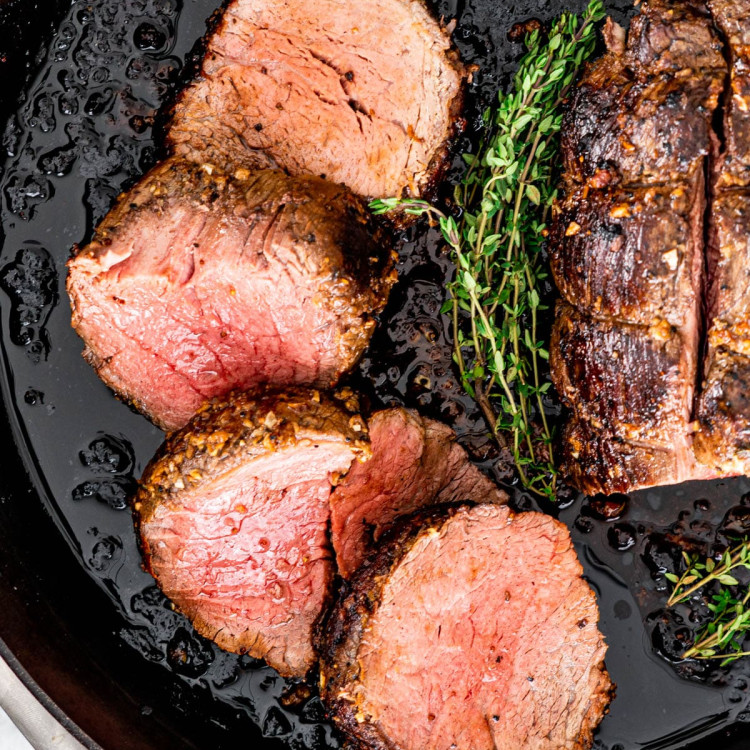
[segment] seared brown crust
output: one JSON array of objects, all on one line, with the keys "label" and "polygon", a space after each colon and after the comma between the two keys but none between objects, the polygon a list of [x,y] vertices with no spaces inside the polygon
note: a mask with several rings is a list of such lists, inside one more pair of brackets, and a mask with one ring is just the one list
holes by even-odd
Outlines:
[{"label": "seared brown crust", "polygon": [[396,568],[422,534],[427,533],[455,514],[461,506],[428,509],[403,519],[382,539],[377,553],[358,569],[351,579],[344,583],[334,606],[321,629],[317,644],[320,658],[320,694],[328,708],[329,716],[337,726],[349,736],[361,742],[361,748],[368,750],[396,750],[393,744],[371,723],[357,720],[356,704],[347,699],[351,687],[359,683],[360,675],[358,653],[363,634],[371,618],[378,609],[383,589],[392,570]]},{"label": "seared brown crust", "polygon": [[[379,608],[385,587],[396,568],[421,538],[438,534],[445,523],[456,516],[471,510],[471,505],[462,504],[441,507],[419,512],[406,519],[385,536],[376,555],[360,568],[350,580],[344,583],[334,606],[321,630],[318,647],[320,656],[320,691],[332,721],[364,750],[404,750],[382,733],[377,725],[367,720],[361,709],[359,697],[364,690],[359,653],[364,634]],[[590,679],[596,688],[582,725],[564,750],[586,750],[593,743],[593,732],[614,696],[614,689],[603,661],[592,667],[598,677]],[[516,515],[508,509],[508,523],[512,523]],[[589,589],[591,600],[595,596]]]},{"label": "seared brown crust", "polygon": [[562,437],[562,465],[566,474],[575,487],[586,494],[629,492],[633,486],[644,486],[673,483],[675,474],[675,454],[666,448],[627,440],[604,429],[593,429],[587,422],[572,416],[564,427]]},{"label": "seared brown crust", "polygon": [[640,184],[689,179],[700,169],[711,148],[711,113],[716,106],[722,89],[723,71],[710,71],[684,80],[668,73],[639,81],[626,69],[622,59],[610,53],[601,58],[590,67],[572,97],[564,118],[561,146],[567,180],[599,189],[612,184]]},{"label": "seared brown crust", "polygon": [[600,429],[624,439],[654,444],[671,445],[675,432],[683,426],[685,410],[690,407],[685,397],[686,383],[685,365],[682,361],[683,344],[680,336],[668,323],[651,330],[647,327],[623,325],[609,321],[594,321],[561,301],[557,307],[551,342],[550,358],[553,381],[558,391],[577,417]]},{"label": "seared brown crust", "polygon": [[701,297],[704,273],[704,219],[707,200],[704,173],[719,149],[712,121],[727,75],[720,37],[703,2],[655,0],[642,5],[627,34],[610,22],[605,33],[610,51],[587,68],[564,116],[562,143],[565,197],[556,207],[551,236],[552,271],[567,305],[559,305],[550,354],[552,377],[574,417],[564,433],[564,468],[578,488],[591,492],[616,492],[704,477],[707,471],[695,463],[692,412],[699,367]]},{"label": "seared brown crust", "polygon": [[[169,435],[147,466],[140,481],[134,504],[136,525],[149,521],[158,506],[178,496],[187,489],[200,490],[202,483],[213,481],[218,471],[225,472],[255,457],[291,447],[319,436],[340,435],[351,445],[354,452],[363,458],[369,457],[368,433],[365,421],[343,401],[334,401],[330,396],[315,390],[290,388],[282,392],[268,390],[255,394],[235,392],[222,399],[215,399],[205,404],[185,427]],[[144,549],[147,569],[149,565],[149,549]]]},{"label": "seared brown crust", "polygon": [[699,290],[695,288],[693,261],[702,251],[694,245],[704,239],[694,237],[693,222],[695,210],[703,211],[705,202],[703,173],[699,172],[687,183],[646,187],[612,187],[600,190],[578,189],[570,192],[558,208],[559,213],[552,227],[550,260],[553,274],[561,294],[570,304],[586,311],[594,318],[651,326],[665,319],[670,325],[681,326],[694,314]]},{"label": "seared brown crust", "polygon": [[730,64],[730,77],[725,106],[723,130],[725,145],[717,181],[717,187],[750,187],[750,22],[750,2],[746,0],[708,0],[708,5],[715,22],[722,33],[726,46],[726,51]]},{"label": "seared brown crust", "polygon": [[[242,168],[229,175],[173,156],[154,168],[131,190],[123,194],[96,230],[93,240],[69,261],[68,291],[72,302],[72,324],[87,345],[83,354],[109,386],[162,427],[175,427],[164,424],[115,372],[110,371],[108,360],[99,350],[96,337],[105,335],[87,316],[92,273],[96,280],[107,271],[106,257],[111,247],[125,249],[130,226],[138,222],[148,228],[175,211],[217,216],[240,236],[253,236],[247,249],[259,258],[257,265],[292,265],[294,272],[307,277],[318,287],[308,303],[322,310],[337,330],[326,356],[336,364],[323,371],[311,385],[327,389],[356,364],[367,346],[396,279],[395,256],[390,238],[374,221],[364,202],[344,187],[313,177],[292,178],[279,171],[267,170],[252,173]],[[274,243],[252,234],[254,226],[274,228]],[[235,248],[238,258],[246,248]]]},{"label": "seared brown crust", "polygon": [[661,2],[656,0],[641,6],[641,13],[632,21],[627,40],[627,48],[616,48],[589,65],[566,110],[562,130],[561,145],[566,179],[598,189],[614,183],[630,184],[661,183],[688,178],[702,167],[702,161],[711,151],[711,117],[722,91],[726,70],[721,43],[702,4]]},{"label": "seared brown crust", "polygon": [[695,439],[695,451],[698,459],[721,475],[747,474],[750,469],[750,357],[719,346],[711,354],[711,361],[699,404],[698,415],[700,429]]}]

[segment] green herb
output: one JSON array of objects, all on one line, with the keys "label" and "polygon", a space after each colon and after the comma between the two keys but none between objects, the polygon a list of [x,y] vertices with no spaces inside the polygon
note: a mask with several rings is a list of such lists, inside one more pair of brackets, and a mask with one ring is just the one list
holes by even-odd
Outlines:
[{"label": "green herb", "polygon": [[686,600],[709,583],[716,582],[720,585],[718,592],[711,596],[712,603],[707,605],[713,616],[711,621],[698,631],[693,645],[684,652],[683,657],[704,660],[721,659],[721,667],[749,654],[742,650],[742,640],[750,631],[750,609],[746,609],[750,596],[750,587],[742,598],[736,598],[728,587],[740,585],[731,572],[740,567],[750,569],[750,542],[745,542],[724,553],[718,563],[710,558],[700,563],[698,555],[682,554],[687,570],[680,576],[669,573],[665,577],[675,585],[667,604],[668,608]]},{"label": "green herb", "polygon": [[585,59],[593,52],[596,37],[594,24],[604,16],[602,0],[592,0],[582,18],[566,12],[556,20],[546,40],[535,30],[526,39],[527,51],[520,64],[510,92],[498,94],[498,103],[484,112],[485,135],[477,155],[464,154],[467,170],[455,193],[458,219],[421,200],[392,198],[374,201],[370,206],[376,214],[398,209],[413,215],[425,214],[438,222],[456,265],[455,279],[448,285],[449,297],[441,312],[453,314],[454,354],[464,389],[477,401],[499,446],[510,448],[523,486],[550,499],[555,499],[556,473],[551,434],[542,399],[551,384],[542,379],[540,361],[549,357],[538,330],[538,313],[546,308],[541,302],[540,283],[548,276],[541,257],[549,209],[555,197],[559,133],[561,122],[559,108]]}]

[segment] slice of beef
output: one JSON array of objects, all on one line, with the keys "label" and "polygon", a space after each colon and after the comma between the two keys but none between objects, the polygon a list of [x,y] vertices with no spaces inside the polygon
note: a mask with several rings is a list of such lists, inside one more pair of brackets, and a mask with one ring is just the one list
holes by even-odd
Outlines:
[{"label": "slice of beef", "polygon": [[321,661],[321,692],[337,725],[363,748],[390,750],[395,748],[497,750],[572,750],[591,747],[593,730],[601,720],[613,690],[603,663],[606,646],[597,627],[598,613],[594,594],[585,582],[566,526],[540,513],[514,514],[505,506],[487,504],[443,511],[407,526],[385,544],[375,559],[361,568],[337,603],[325,629]]},{"label": "slice of beef", "polygon": [[[585,462],[595,464],[598,456],[613,456],[620,470],[606,462],[596,474],[600,482],[595,491],[607,493],[628,491],[653,484],[676,483],[697,477],[700,471],[695,462],[692,445],[693,426],[691,420],[697,364],[698,335],[688,338],[665,321],[649,327],[594,320],[561,301],[557,306],[550,347],[550,364],[553,381],[562,398],[579,424],[564,435],[567,442],[565,472],[575,479],[585,475],[576,463],[585,455]],[[659,467],[640,469],[626,476],[623,470],[636,464],[639,456],[644,457],[655,452],[659,454]],[[603,445],[582,447],[583,440],[599,441]],[[585,481],[589,492],[595,485],[595,478]],[[626,450],[609,444],[630,446]]]},{"label": "slice of beef", "polygon": [[650,326],[665,320],[671,325],[682,326],[695,316],[700,295],[703,258],[703,217],[706,205],[703,171],[699,170],[690,182],[673,185],[641,187],[614,187],[600,190],[580,189],[571,192],[559,207],[550,243],[552,273],[562,296],[571,304],[596,318]]},{"label": "slice of beef", "polygon": [[750,0],[709,0],[708,4],[715,21],[724,36],[731,66],[728,96],[725,103],[724,123],[723,127],[725,142],[723,160],[719,170],[718,187],[742,186],[750,188],[750,22]]},{"label": "slice of beef", "polygon": [[395,278],[393,251],[371,224],[365,204],[346,189],[315,177],[291,178],[278,171],[238,171],[230,177],[173,157],[152,170],[130,192],[123,194],[97,230],[94,240],[69,262],[68,290],[73,304],[73,325],[86,343],[86,356],[106,383],[160,425],[171,430],[183,426],[205,399],[262,384],[308,384],[328,388],[355,364],[366,347]]},{"label": "slice of beef", "polygon": [[626,184],[661,183],[686,179],[702,169],[703,159],[713,151],[715,138],[711,129],[711,119],[722,91],[726,71],[720,42],[712,27],[711,20],[688,3],[655,3],[643,4],[640,16],[634,19],[625,45],[618,34],[607,35],[611,50],[588,67],[568,106],[564,119],[561,142],[566,178],[596,188],[619,182]]},{"label": "slice of beef", "polygon": [[396,519],[426,506],[463,501],[505,503],[508,496],[472,464],[450,428],[437,421],[422,418],[415,412],[401,408],[394,408],[375,413],[368,423],[373,458],[365,462],[356,463],[335,489],[331,497],[331,537],[340,574],[349,578],[376,547],[379,540],[392,526]]},{"label": "slice of beef", "polygon": [[262,658],[285,676],[304,676],[315,661],[313,629],[329,599],[334,569],[333,556],[327,538],[328,505],[334,478],[346,472],[354,459],[367,457],[366,427],[362,419],[317,392],[291,389],[283,394],[250,395],[236,392],[226,401],[205,405],[185,428],[169,436],[141,478],[135,505],[146,565],[175,606],[190,619],[197,631],[227,650]]},{"label": "slice of beef", "polygon": [[169,143],[179,153],[197,161],[224,164],[227,159],[238,165],[280,167],[294,174],[316,174],[349,186],[354,192],[371,197],[401,194],[405,190],[418,196],[436,181],[446,162],[448,143],[455,129],[462,102],[463,82],[467,74],[450,42],[449,35],[429,13],[421,0],[384,0],[378,3],[343,3],[338,0],[232,0],[207,44],[207,50],[198,79],[183,91],[176,104],[168,136]]}]

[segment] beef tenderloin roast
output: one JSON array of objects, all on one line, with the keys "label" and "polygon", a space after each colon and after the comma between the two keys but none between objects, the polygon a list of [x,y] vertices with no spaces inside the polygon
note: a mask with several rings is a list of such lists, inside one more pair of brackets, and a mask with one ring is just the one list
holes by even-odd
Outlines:
[{"label": "beef tenderloin roast", "polygon": [[[727,171],[717,165],[739,162],[730,158],[731,144],[722,144],[714,122],[728,74],[722,29],[736,24],[736,11],[729,10],[726,25],[702,3],[656,0],[642,5],[627,34],[610,22],[605,33],[610,51],[588,67],[571,100],[562,129],[565,196],[556,207],[551,246],[553,276],[566,302],[560,305],[551,347],[552,376],[573,416],[564,431],[563,466],[576,485],[587,492],[624,492],[657,484],[669,484],[731,472],[730,464],[707,461],[701,442],[707,420],[695,422],[704,371],[716,358],[710,350],[708,364],[702,363],[705,310],[719,311],[723,304],[705,304],[706,299],[735,298],[747,282],[723,280],[738,263],[727,251],[706,247],[706,237],[728,232],[734,238],[714,241],[713,245],[737,244],[739,216],[727,218],[726,200],[717,194],[717,175]],[[721,420],[720,408],[706,403],[706,410]],[[709,389],[715,397],[723,388],[716,382]],[[725,378],[729,368],[722,363],[719,368]],[[727,314],[719,327],[729,329]]]}]

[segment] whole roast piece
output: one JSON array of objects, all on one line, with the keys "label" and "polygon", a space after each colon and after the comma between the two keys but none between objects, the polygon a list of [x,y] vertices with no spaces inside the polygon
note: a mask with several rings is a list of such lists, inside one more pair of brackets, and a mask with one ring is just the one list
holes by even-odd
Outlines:
[{"label": "whole roast piece", "polygon": [[553,274],[561,294],[551,345],[551,375],[571,413],[563,435],[564,469],[576,485],[587,492],[624,492],[647,486],[750,472],[750,284],[747,271],[750,204],[750,1],[673,2],[654,0],[643,5],[627,33],[609,21],[606,28],[607,54],[589,66],[571,99],[563,127],[564,197],[556,207],[551,246]]}]

